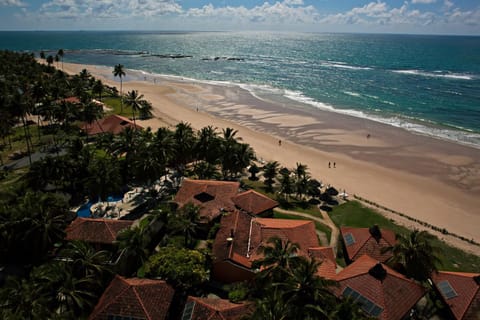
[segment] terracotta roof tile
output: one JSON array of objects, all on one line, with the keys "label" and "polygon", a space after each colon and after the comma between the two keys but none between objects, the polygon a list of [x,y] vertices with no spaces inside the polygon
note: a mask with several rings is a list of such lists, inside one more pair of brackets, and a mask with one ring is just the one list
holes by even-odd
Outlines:
[{"label": "terracotta roof tile", "polygon": [[[392,256],[392,252],[386,252],[382,253],[381,250],[386,247],[392,246],[396,243],[395,234],[393,231],[386,229],[381,229],[381,238],[378,243],[367,228],[341,227],[341,232],[346,248],[348,258],[353,261],[362,255],[366,254],[382,262],[384,262]],[[345,238],[347,234],[351,234],[353,236],[354,242],[348,245]]]},{"label": "terracotta roof tile", "polygon": [[[445,272],[445,270],[432,275],[432,279],[436,287],[442,293],[442,297],[454,315],[455,319],[480,319],[480,278],[477,278],[479,282],[475,281],[475,277],[480,277],[480,273]],[[450,298],[445,297],[441,290],[439,288],[439,284],[445,281],[448,281],[448,285],[453,289],[456,295]]]},{"label": "terracotta roof tile", "polygon": [[82,240],[90,243],[107,244],[112,244],[116,239],[117,235],[120,231],[130,227],[133,223],[133,221],[119,220],[105,219],[83,218],[78,217],[66,228],[66,240]]},{"label": "terracotta roof tile", "polygon": [[384,279],[380,280],[371,275],[369,271],[379,263],[379,261],[368,256],[364,255],[340,272],[335,278],[338,282],[339,286],[334,288],[334,291],[337,296],[341,296],[345,289],[348,287],[356,291],[383,309],[378,319],[387,320],[393,320],[400,319],[408,313],[411,309],[425,293],[424,288],[420,285],[402,275],[383,264],[380,264],[386,273]]},{"label": "terracotta roof tile", "polygon": [[334,279],[336,275],[336,270],[337,266],[333,250],[333,248],[329,247],[313,247],[308,249],[309,257],[313,258],[321,263],[318,269],[317,275],[324,278],[329,279]]},{"label": "terracotta roof tile", "polygon": [[216,319],[223,320],[235,320],[243,318],[246,315],[252,312],[253,307],[253,303],[248,302],[246,303],[233,303],[227,300],[221,299],[207,298],[203,298],[188,296],[187,303],[191,302],[195,302],[193,310],[191,320],[212,320]]},{"label": "terracotta roof tile", "polygon": [[[86,123],[82,124],[82,129],[89,135],[94,135],[108,132],[114,134],[118,134],[122,132],[125,128],[129,127],[134,128],[134,122],[127,118],[116,114],[113,114],[90,124]],[[136,129],[142,129],[144,128],[136,123]]]},{"label": "terracotta roof tile", "polygon": [[91,320],[107,320],[109,315],[113,315],[149,319],[166,319],[170,305],[173,299],[174,291],[166,282],[161,280],[139,279],[137,278],[127,279],[117,275],[110,284],[103,294],[89,318]]},{"label": "terracotta roof tile", "polygon": [[217,181],[211,180],[193,180],[185,179],[175,197],[175,201],[181,207],[189,203],[193,203],[193,204],[201,207],[200,212],[201,217],[209,221],[221,215],[221,208],[225,211],[233,211],[235,208],[232,198],[237,194],[240,186],[238,182]]},{"label": "terracotta roof tile", "polygon": [[249,190],[237,195],[232,199],[235,205],[242,210],[254,215],[257,215],[274,208],[278,206],[278,202],[273,200],[268,197],[253,190]]},{"label": "terracotta roof tile", "polygon": [[[307,220],[273,219],[269,218],[255,218],[242,211],[236,211],[232,213],[222,217],[220,229],[217,233],[213,247],[213,253],[215,260],[220,261],[229,259],[243,266],[250,267],[247,263],[261,258],[261,254],[257,251],[261,246],[266,244],[271,237],[276,236],[285,241],[288,240],[299,245],[299,255],[308,256],[308,248],[314,247],[318,247],[318,239],[316,235],[314,222]],[[231,242],[227,238],[233,238]]]}]

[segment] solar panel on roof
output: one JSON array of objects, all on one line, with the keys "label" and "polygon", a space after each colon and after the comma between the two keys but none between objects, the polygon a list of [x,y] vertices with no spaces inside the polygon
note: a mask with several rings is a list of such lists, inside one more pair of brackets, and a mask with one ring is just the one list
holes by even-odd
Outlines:
[{"label": "solar panel on roof", "polygon": [[358,292],[347,286],[344,290],[342,294],[345,297],[350,297],[352,301],[358,303],[366,313],[372,316],[377,317],[383,312],[383,308],[382,308],[369,299],[362,295]]},{"label": "solar panel on roof", "polygon": [[458,296],[458,295],[447,280],[446,280],[438,283],[437,286],[440,291],[442,294],[446,299],[450,299],[454,297]]},{"label": "solar panel on roof", "polygon": [[185,306],[184,311],[182,316],[182,320],[191,320],[193,313],[193,312],[195,305],[195,301],[190,301],[185,304]]},{"label": "solar panel on roof", "polygon": [[349,246],[353,244],[354,242],[355,244],[355,240],[352,234],[351,233],[347,233],[344,235],[345,243],[348,247]]}]

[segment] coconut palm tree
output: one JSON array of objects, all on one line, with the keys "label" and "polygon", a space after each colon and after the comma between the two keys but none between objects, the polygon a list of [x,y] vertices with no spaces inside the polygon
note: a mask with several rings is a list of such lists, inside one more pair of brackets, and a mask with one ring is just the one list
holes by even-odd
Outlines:
[{"label": "coconut palm tree", "polygon": [[180,214],[179,229],[180,233],[184,235],[184,242],[186,248],[193,249],[195,242],[195,237],[198,233],[199,229],[200,215],[200,207],[196,206],[192,204],[188,204],[180,209]]},{"label": "coconut palm tree", "polygon": [[98,98],[100,102],[102,98],[102,94],[104,90],[104,88],[103,84],[101,80],[96,80],[92,88],[92,93],[94,94],[98,94]]},{"label": "coconut palm tree", "polygon": [[132,108],[133,116],[134,127],[136,130],[136,119],[135,112],[140,110],[142,107],[143,95],[139,95],[137,90],[132,90],[127,93],[126,102],[126,104]]},{"label": "coconut palm tree", "polygon": [[61,59],[62,65],[62,71],[63,69],[63,60],[64,54],[65,54],[63,49],[59,49],[57,53],[57,57],[58,55]]},{"label": "coconut palm tree", "polygon": [[273,191],[273,185],[275,182],[275,176],[276,178],[278,172],[279,164],[277,161],[269,161],[263,168],[263,172],[264,170],[263,177],[265,178],[264,183],[269,191]]},{"label": "coconut palm tree", "polygon": [[126,74],[124,70],[124,66],[121,64],[116,64],[113,71],[114,76],[117,77],[117,75],[120,79],[120,87],[121,105],[121,109],[120,113],[123,113],[123,95],[122,86],[123,84],[122,79]]},{"label": "coconut palm tree", "polygon": [[278,237],[272,237],[267,240],[267,244],[262,246],[258,249],[259,253],[263,255],[262,259],[254,261],[252,267],[255,269],[263,269],[260,273],[262,278],[272,278],[274,283],[284,281],[286,276],[290,274],[290,270],[298,263],[299,258],[297,254],[299,248],[298,244],[293,243],[288,240],[284,241]]},{"label": "coconut palm tree", "polygon": [[111,253],[103,250],[97,251],[92,246],[85,242],[76,240],[77,241],[70,241],[65,249],[59,255],[67,259],[72,268],[72,271],[77,278],[87,277],[92,276],[97,279],[102,279],[106,275],[111,273],[109,264],[111,256]]},{"label": "coconut palm tree", "polygon": [[387,262],[409,277],[420,281],[424,281],[430,278],[432,272],[437,271],[437,266],[442,262],[439,258],[440,254],[439,248],[431,244],[434,239],[434,237],[426,231],[421,231],[416,229],[406,235],[397,234],[396,239],[396,244],[386,249],[386,251],[391,251],[393,254],[392,258]]},{"label": "coconut palm tree", "polygon": [[192,161],[194,148],[197,140],[194,132],[190,124],[185,122],[181,122],[177,124],[173,135],[175,143],[175,155],[173,159],[173,162],[177,170],[182,175],[184,171],[187,164]]},{"label": "coconut palm tree", "polygon": [[145,232],[146,228],[141,225],[135,227],[126,229],[120,232],[117,236],[118,249],[121,256],[119,267],[119,273],[126,276],[130,276],[137,271],[140,266],[144,264],[148,257],[148,253]]},{"label": "coconut palm tree", "polygon": [[295,190],[295,186],[294,182],[291,178],[290,175],[290,171],[286,168],[282,168],[280,171],[280,176],[279,180],[280,184],[280,188],[279,192],[284,195],[285,200],[288,201],[290,196]]}]

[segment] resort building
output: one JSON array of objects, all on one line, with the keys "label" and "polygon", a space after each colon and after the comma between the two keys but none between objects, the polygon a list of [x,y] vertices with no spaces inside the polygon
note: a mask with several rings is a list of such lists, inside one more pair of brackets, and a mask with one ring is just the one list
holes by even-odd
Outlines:
[{"label": "resort building", "polygon": [[93,245],[98,249],[108,249],[112,247],[119,232],[130,227],[133,223],[133,221],[108,219],[92,218],[82,218],[78,217],[66,228],[66,240],[79,240],[84,241]]},{"label": "resort building", "polygon": [[233,303],[225,299],[211,298],[202,298],[189,296],[185,305],[181,320],[238,320],[242,319],[247,315],[253,312],[253,303],[249,302],[243,303]]},{"label": "resort building", "polygon": [[[214,279],[221,282],[230,283],[252,279],[255,273],[252,267],[252,262],[262,258],[259,248],[267,244],[268,240],[273,237],[278,237],[284,241],[288,240],[299,245],[298,255],[308,257],[317,253],[320,256],[321,249],[317,249],[319,244],[313,221],[307,220],[295,220],[263,218],[254,217],[240,210],[238,210],[222,217],[220,229],[217,233],[213,246],[213,253],[214,259],[212,275]],[[330,254],[323,254],[324,258]],[[331,274],[331,268],[327,274]]]},{"label": "resort building", "polygon": [[143,129],[143,127],[137,124],[135,126],[134,122],[127,118],[116,114],[111,115],[90,124],[86,123],[82,124],[82,130],[84,130],[88,136],[90,136],[105,133],[110,133],[116,135],[122,133],[127,127],[132,128]]},{"label": "resort building", "polygon": [[167,319],[169,312],[170,305],[174,295],[174,289],[163,280],[157,280],[133,278],[126,278],[116,275],[101,297],[88,320],[107,320],[128,319],[135,320],[139,319],[154,320],[158,320]]},{"label": "resort building", "polygon": [[469,320],[480,319],[480,273],[449,272],[441,271],[440,272],[432,274],[433,283],[451,312],[452,318],[459,320]]},{"label": "resort building", "polygon": [[347,297],[360,304],[364,312],[369,315],[384,320],[399,320],[409,315],[412,309],[425,294],[425,289],[419,284],[397,272],[375,259],[367,255],[363,255],[357,259],[351,264],[341,271],[335,278],[339,285],[333,288],[334,293],[340,298]]},{"label": "resort building", "polygon": [[384,249],[392,246],[396,243],[396,236],[393,231],[386,229],[381,229],[376,225],[369,228],[364,228],[342,227],[340,230],[343,240],[346,264],[349,264],[365,254],[381,262],[385,262],[392,257],[392,253],[389,251],[385,252]]},{"label": "resort building", "polygon": [[257,192],[250,190],[239,194],[240,182],[205,180],[195,180],[185,179],[182,184],[174,200],[178,204],[180,208],[190,203],[200,207],[200,216],[204,223],[208,223],[216,219],[226,212],[232,212],[236,209],[242,210],[253,215],[266,216],[271,215],[272,211],[279,203]]},{"label": "resort building", "polygon": [[310,258],[314,258],[317,261],[321,263],[318,268],[317,275],[326,279],[335,279],[337,272],[337,266],[333,249],[332,247],[316,247],[308,249],[308,254]]}]

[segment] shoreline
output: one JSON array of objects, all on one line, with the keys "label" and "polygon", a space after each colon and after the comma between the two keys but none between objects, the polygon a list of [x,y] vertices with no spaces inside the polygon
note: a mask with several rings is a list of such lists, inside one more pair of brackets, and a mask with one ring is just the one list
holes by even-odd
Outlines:
[{"label": "shoreline", "polygon": [[[480,150],[467,146],[412,133],[402,129],[368,120],[322,110],[300,109],[290,105],[283,106],[258,99],[246,90],[236,87],[203,84],[187,80],[162,78],[155,83],[144,81],[123,81],[124,92],[135,89],[152,102],[154,109],[154,119],[143,121],[142,126],[150,126],[154,130],[163,125],[173,126],[180,121],[189,122],[195,130],[211,124],[219,129],[231,127],[239,131],[238,135],[253,147],[259,159],[279,161],[283,166],[294,167],[297,161],[307,165],[312,176],[327,184],[332,184],[338,189],[370,200],[381,205],[475,241],[480,242],[480,214],[476,208],[480,207]],[[105,67],[64,63],[65,71],[75,74],[85,68],[95,77],[112,86],[119,86],[119,81],[113,80]],[[451,241],[447,242],[480,256],[480,248]],[[336,169],[328,168],[328,162],[336,162]],[[438,236],[447,240],[447,235]],[[282,140],[282,145],[278,146],[278,140]]]}]

